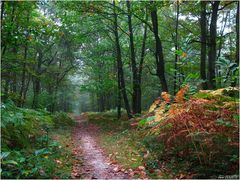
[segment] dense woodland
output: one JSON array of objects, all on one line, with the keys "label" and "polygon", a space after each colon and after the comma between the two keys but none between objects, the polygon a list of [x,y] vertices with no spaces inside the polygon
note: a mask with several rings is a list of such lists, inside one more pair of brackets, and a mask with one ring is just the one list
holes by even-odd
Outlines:
[{"label": "dense woodland", "polygon": [[237,2],[230,1],[222,2],[217,1],[207,2],[162,1],[154,2],[66,2],[47,2],[43,1],[35,2],[5,2],[1,3],[2,37],[1,50],[2,64],[2,101],[11,98],[19,107],[46,108],[52,112],[58,110],[71,111],[76,93],[75,89],[85,95],[81,111],[102,111],[117,108],[125,108],[129,114],[141,113],[141,109],[146,109],[162,91],[167,91],[173,95],[185,84],[189,83],[194,91],[201,89],[214,89],[231,85],[236,86],[238,74],[237,68],[239,63],[238,58],[239,50],[238,17]]},{"label": "dense woodland", "polygon": [[[149,148],[146,152],[153,152],[151,168],[155,169],[159,168],[154,159],[168,161],[170,156],[177,152],[182,152],[175,157],[181,157],[185,160],[181,154],[192,152],[172,148],[165,157],[159,149],[171,146],[171,139],[164,139],[166,134],[170,137],[175,133],[174,138],[179,137],[183,139],[188,136],[184,133],[192,131],[216,132],[217,137],[206,139],[211,144],[198,150],[198,140],[192,139],[197,159],[186,160],[201,165],[200,169],[194,169],[191,177],[218,177],[221,173],[227,175],[236,174],[238,167],[238,147],[236,147],[238,130],[237,110],[239,79],[239,1],[185,1],[179,0],[165,1],[65,1],[1,1],[1,68],[2,150],[1,159],[12,159],[3,161],[3,178],[52,178],[56,177],[67,178],[66,172],[59,172],[52,177],[52,172],[54,168],[53,160],[45,157],[54,151],[58,159],[65,153],[71,153],[66,150],[56,151],[57,145],[49,145],[51,129],[57,128],[63,136],[65,131],[69,134],[74,123],[66,113],[80,114],[81,112],[111,112],[115,116],[111,116],[116,122],[120,119],[130,119],[129,126],[138,126],[144,129],[133,133],[139,134],[139,139],[150,136],[146,131],[152,132],[149,142],[145,142],[144,147]],[[192,113],[190,120],[196,118],[207,117],[202,125],[199,120],[193,122],[194,128],[183,125],[175,124],[179,112],[183,112],[187,107],[191,107],[188,111]],[[164,125],[162,138],[164,146],[159,147],[156,143],[156,130],[160,125],[153,126],[150,122],[155,119],[158,123],[163,117],[167,120]],[[26,150],[30,146],[41,151],[35,151],[35,165],[29,165],[30,160],[26,160],[30,151]],[[216,164],[208,162],[207,158],[214,159],[214,153],[219,157],[230,157],[231,163],[224,159],[216,159]],[[235,144],[234,148],[229,146],[224,150],[220,148],[220,142],[227,141]],[[104,113],[96,114],[90,113],[89,117],[95,124],[98,115],[104,118]],[[226,93],[215,98],[214,91],[220,88]],[[224,102],[234,102],[228,110],[218,109],[225,106]],[[208,120],[217,121],[224,127],[218,128]],[[175,128],[171,132],[164,126],[168,123]],[[175,176],[160,176],[166,178],[178,177],[176,172]],[[42,139],[34,138],[43,133]],[[62,132],[61,126],[69,127]],[[212,148],[217,151],[210,152],[208,148]],[[47,171],[42,167],[51,166]],[[192,96],[201,100],[191,100]],[[183,123],[191,115],[183,118]],[[106,117],[106,123],[111,123]],[[26,163],[23,168],[20,163]],[[40,131],[33,131],[34,127]],[[216,169],[212,171],[206,169]],[[235,92],[230,91],[227,87]]]}]

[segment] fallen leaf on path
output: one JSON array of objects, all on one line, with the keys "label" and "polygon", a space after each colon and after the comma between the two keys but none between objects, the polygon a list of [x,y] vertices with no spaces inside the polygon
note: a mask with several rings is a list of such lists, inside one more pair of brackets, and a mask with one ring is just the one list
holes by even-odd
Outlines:
[{"label": "fallen leaf on path", "polygon": [[114,172],[118,172],[119,171],[118,167],[116,167],[113,169]]},{"label": "fallen leaf on path", "polygon": [[145,167],[143,166],[139,166],[138,169],[139,170],[141,171],[145,170]]},{"label": "fallen leaf on path", "polygon": [[111,164],[117,164],[117,161],[113,160],[112,162],[111,160]]},{"label": "fallen leaf on path", "polygon": [[123,168],[120,170],[123,172],[126,170]]}]

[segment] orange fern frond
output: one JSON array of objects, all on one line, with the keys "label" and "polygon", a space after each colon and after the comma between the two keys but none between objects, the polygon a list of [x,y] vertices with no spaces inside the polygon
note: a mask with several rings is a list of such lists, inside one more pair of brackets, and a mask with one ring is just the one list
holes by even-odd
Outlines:
[{"label": "orange fern frond", "polygon": [[170,103],[171,99],[170,93],[169,95],[167,92],[163,92],[162,91],[161,96],[164,100],[166,103]]},{"label": "orange fern frond", "polygon": [[175,102],[178,103],[184,103],[184,97],[186,93],[187,93],[189,89],[189,85],[187,85],[185,86],[178,91],[175,98]]}]

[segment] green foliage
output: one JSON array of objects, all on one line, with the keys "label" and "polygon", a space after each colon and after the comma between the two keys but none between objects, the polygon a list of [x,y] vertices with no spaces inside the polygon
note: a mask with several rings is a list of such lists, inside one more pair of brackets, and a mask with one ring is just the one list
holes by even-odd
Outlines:
[{"label": "green foliage", "polygon": [[[72,119],[65,113],[57,113],[53,115],[44,110],[36,110],[20,108],[16,107],[12,101],[8,101],[7,103],[2,103],[1,106],[2,113],[1,124],[2,139],[1,166],[2,170],[1,177],[4,178],[51,178],[56,177],[67,178],[70,176],[68,169],[66,174],[66,172],[58,170],[56,160],[62,159],[64,157],[68,157],[72,154],[60,145],[57,141],[53,141],[49,134],[49,133],[54,127],[71,126],[74,124]],[[71,166],[71,162],[66,163]]]},{"label": "green foliage", "polygon": [[218,77],[217,80],[223,83],[223,86],[227,86],[231,83],[239,79],[239,68],[237,64],[237,63],[232,62],[224,57],[220,57],[218,61],[217,60],[216,65],[220,66],[219,67],[218,73],[219,73],[222,75]]},{"label": "green foliage", "polygon": [[18,108],[14,105],[12,101],[9,101],[9,102],[1,104],[2,114],[2,121],[1,126],[3,142],[3,146],[8,145],[6,146],[13,147],[23,147],[30,146],[31,144],[37,136],[46,133],[48,129],[52,126],[52,121],[50,116],[48,112],[42,111],[43,112],[28,109],[24,109]]},{"label": "green foliage", "polygon": [[70,117],[69,117],[67,113],[61,112],[55,112],[52,117],[53,122],[55,127],[62,127],[71,126],[75,125],[75,121]]},{"label": "green foliage", "polygon": [[142,120],[138,122],[138,126],[141,127],[142,127],[148,123],[149,122],[153,121],[155,118],[155,116],[152,116],[148,117],[144,119],[142,119]]},{"label": "green foliage", "polygon": [[58,171],[57,166],[56,160],[61,159],[63,155],[65,157],[71,155],[67,151],[60,146],[60,144],[55,141],[51,141],[47,147],[39,149],[34,150],[25,150],[23,149],[18,151],[14,150],[10,150],[10,152],[3,152],[4,154],[8,153],[10,154],[6,157],[2,158],[2,178],[13,178],[11,179],[20,178],[51,178],[55,177],[68,178],[70,174],[67,174],[67,175],[63,172]]}]

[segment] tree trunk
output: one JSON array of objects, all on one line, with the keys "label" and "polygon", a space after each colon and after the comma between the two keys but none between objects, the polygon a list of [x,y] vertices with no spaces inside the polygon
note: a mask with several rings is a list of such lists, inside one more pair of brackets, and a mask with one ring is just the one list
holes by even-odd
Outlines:
[{"label": "tree trunk", "polygon": [[207,86],[206,69],[206,64],[207,46],[207,25],[206,12],[206,8],[207,2],[203,1],[201,1],[201,16],[200,20],[201,32],[201,39],[200,37],[201,45],[201,51],[200,68],[200,73],[201,79],[205,82],[202,82],[202,89],[206,89],[208,88]]},{"label": "tree trunk", "polygon": [[23,93],[23,97],[24,101],[22,103],[22,108],[24,106],[26,98],[27,93],[29,86],[31,77],[29,73],[26,85]]},{"label": "tree trunk", "polygon": [[9,87],[10,81],[8,77],[6,77],[4,89],[4,93],[3,100],[4,101],[8,99]]},{"label": "tree trunk", "polygon": [[24,50],[24,61],[22,71],[21,87],[20,90],[20,102],[19,106],[23,107],[21,106],[23,106],[23,101],[25,101],[25,99],[23,99],[23,94],[25,87],[26,71],[26,63],[27,55],[28,47],[26,42]]},{"label": "tree trunk", "polygon": [[[236,21],[236,54],[235,61],[238,66],[239,66],[239,1],[237,2],[237,6]],[[232,82],[231,86],[233,86],[233,87],[239,84],[238,83],[237,81],[240,79],[238,78],[234,78],[236,79]]]},{"label": "tree trunk", "polygon": [[34,81],[33,79],[33,90],[34,94],[33,98],[32,107],[34,109],[39,108],[39,100],[40,88],[41,88],[40,84],[40,80],[37,76]]},{"label": "tree trunk", "polygon": [[216,53],[216,45],[217,27],[217,23],[218,9],[220,2],[221,1],[213,1],[212,4],[212,13],[210,27],[210,37],[208,45],[209,45],[208,60],[208,85],[209,89],[214,89],[216,88],[215,71]]},{"label": "tree trunk", "polygon": [[159,77],[162,88],[162,91],[168,92],[167,81],[166,83],[165,73],[164,60],[162,44],[160,38],[158,34],[158,23],[157,10],[155,6],[154,6],[152,11],[151,12],[152,23],[153,27],[153,31],[155,39],[156,53],[156,58],[157,72],[157,76]]},{"label": "tree trunk", "polygon": [[39,53],[38,62],[35,72],[36,70],[36,75],[37,76],[33,77],[33,89],[34,95],[33,97],[32,108],[38,108],[39,106],[39,96],[41,88],[40,83],[41,68],[43,55],[40,49]]},{"label": "tree trunk", "polygon": [[238,3],[237,7],[236,22],[236,60],[235,61],[238,65],[239,67],[239,7],[240,9],[239,5],[239,1],[236,3]]},{"label": "tree trunk", "polygon": [[[15,71],[13,71],[12,74],[12,76],[11,89],[13,93],[17,93],[17,75]],[[13,50],[13,55],[14,53],[15,57],[17,57],[17,53],[16,42],[15,42]]]},{"label": "tree trunk", "polygon": [[131,118],[132,116],[130,110],[129,102],[128,99],[125,86],[124,74],[123,70],[123,66],[121,54],[121,50],[120,45],[118,33],[117,18],[115,3],[115,1],[113,1],[114,11],[114,33],[115,37],[116,53],[117,65],[119,73],[120,83],[120,90],[122,94],[125,105],[126,110],[127,112],[128,118]]},{"label": "tree trunk", "polygon": [[128,25],[130,41],[130,49],[131,59],[132,77],[133,92],[132,99],[132,110],[133,114],[140,113],[141,113],[141,108],[139,108],[139,105],[142,103],[140,102],[139,101],[140,86],[137,75],[138,73],[136,62],[135,49],[134,45],[134,41],[132,25],[132,21],[131,8],[130,1],[127,0],[126,2],[127,6],[128,16]]},{"label": "tree trunk", "polygon": [[2,23],[4,10],[4,6],[5,4],[4,3],[6,2],[2,1],[1,2],[1,25]]},{"label": "tree trunk", "polygon": [[[27,41],[28,32],[27,35],[25,37],[24,55],[24,59],[22,60],[24,60],[23,64],[22,73],[21,85],[20,92],[20,102],[19,106],[23,107],[21,106],[23,106],[23,101],[24,103],[25,99],[23,99],[23,95],[25,87],[26,71],[26,63],[27,59],[28,47],[28,39]],[[29,23],[29,14],[30,14],[28,11],[27,18],[27,23]],[[28,29],[24,29],[27,31],[28,31]]]},{"label": "tree trunk", "polygon": [[[145,50],[147,35],[147,26],[145,23],[144,30],[142,45],[140,59],[139,68],[138,75],[138,79],[140,86],[141,84],[142,82],[142,75],[143,65],[145,54]],[[139,108],[138,106],[140,113],[141,111],[141,102],[142,96],[141,85],[140,87],[139,90],[138,95],[137,93],[138,97],[136,97],[140,100],[138,100],[139,102]],[[148,15],[146,11],[146,20],[145,18],[146,22],[148,19]]]},{"label": "tree trunk", "polygon": [[121,87],[120,83],[119,70],[117,74],[118,78],[117,76],[118,80],[118,90],[117,105],[117,116],[119,120],[121,116],[121,90],[120,92]]},{"label": "tree trunk", "polygon": [[178,52],[177,54],[178,48],[178,32],[179,16],[179,3],[177,0],[177,6],[176,19],[175,34],[175,52],[176,50],[175,55],[175,59],[174,66],[175,70],[174,75],[174,95],[177,91],[177,62],[179,57],[178,56]]}]

